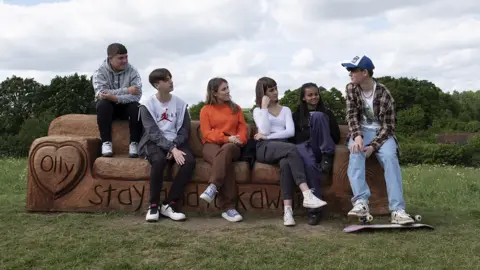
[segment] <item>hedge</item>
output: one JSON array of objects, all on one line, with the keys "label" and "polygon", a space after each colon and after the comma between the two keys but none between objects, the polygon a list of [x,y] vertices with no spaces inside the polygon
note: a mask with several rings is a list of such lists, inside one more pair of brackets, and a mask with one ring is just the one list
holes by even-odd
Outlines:
[{"label": "hedge", "polygon": [[417,164],[434,164],[457,165],[471,167],[480,167],[480,136],[476,136],[471,138],[466,144],[437,144],[415,143],[404,143],[400,145],[400,162],[402,165]]}]

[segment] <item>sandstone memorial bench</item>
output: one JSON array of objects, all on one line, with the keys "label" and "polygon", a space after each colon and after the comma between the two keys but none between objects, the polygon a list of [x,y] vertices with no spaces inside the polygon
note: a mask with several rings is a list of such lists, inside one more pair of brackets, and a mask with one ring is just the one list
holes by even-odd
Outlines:
[{"label": "sandstone memorial bench", "polygon": [[[127,212],[146,211],[149,199],[149,179],[150,167],[147,161],[141,158],[128,158],[129,133],[127,121],[115,121],[112,127],[114,157],[101,157],[101,143],[95,115],[70,114],[61,116],[53,120],[50,124],[47,136],[35,139],[30,148],[28,160],[27,210],[43,212],[53,211],[82,212],[95,212],[118,211]],[[237,209],[241,212],[283,212],[282,195],[279,185],[279,170],[277,166],[255,162],[251,170],[247,161],[240,161],[235,163],[236,178],[238,193]],[[322,195],[328,203],[326,207],[328,212],[346,215],[351,208],[351,188],[347,177],[348,149],[344,144],[348,128],[341,125],[342,139],[336,149],[332,174],[324,176]],[[180,205],[184,212],[204,212],[219,211],[215,203],[209,204],[198,198],[207,186],[210,167],[201,157],[202,149],[199,121],[192,121],[190,144],[197,161],[193,178],[187,187]],[[371,214],[388,214],[388,207],[383,170],[374,156],[367,160],[366,178],[372,192],[370,203]],[[294,200],[294,209],[302,211],[301,194],[298,190]],[[171,185],[170,178],[165,178],[162,194],[163,199]],[[249,138],[254,137],[255,125],[249,124]],[[174,174],[178,171],[175,163],[171,168]]]}]

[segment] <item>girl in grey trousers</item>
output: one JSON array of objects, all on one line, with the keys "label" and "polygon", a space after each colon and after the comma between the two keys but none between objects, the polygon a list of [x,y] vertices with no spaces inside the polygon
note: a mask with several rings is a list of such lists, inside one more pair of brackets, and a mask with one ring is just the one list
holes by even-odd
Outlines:
[{"label": "girl in grey trousers", "polygon": [[268,77],[262,77],[257,81],[256,88],[256,106],[253,111],[253,116],[258,132],[253,138],[257,141],[256,158],[258,162],[270,164],[279,164],[280,168],[280,185],[283,193],[284,201],[284,226],[291,226],[295,225],[292,208],[292,200],[294,183],[299,187],[303,194],[303,206],[307,208],[319,208],[325,206],[327,203],[315,196],[307,184],[303,161],[299,154],[295,145],[288,142],[287,139],[294,136],[295,130],[291,110],[287,107],[278,104],[278,93],[276,81]]}]

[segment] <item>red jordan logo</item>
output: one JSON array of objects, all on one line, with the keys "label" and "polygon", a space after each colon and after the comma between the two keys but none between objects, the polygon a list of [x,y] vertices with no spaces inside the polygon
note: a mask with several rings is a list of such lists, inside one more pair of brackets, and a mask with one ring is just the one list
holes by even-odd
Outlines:
[{"label": "red jordan logo", "polygon": [[161,113],[161,117],[160,121],[166,120],[172,122],[169,118],[168,120],[168,114],[167,116],[168,107],[162,115]]}]

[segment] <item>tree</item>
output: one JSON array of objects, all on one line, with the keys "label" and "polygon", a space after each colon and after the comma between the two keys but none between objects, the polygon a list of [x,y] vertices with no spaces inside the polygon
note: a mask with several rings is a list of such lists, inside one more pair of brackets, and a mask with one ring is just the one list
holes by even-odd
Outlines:
[{"label": "tree", "polygon": [[397,117],[397,123],[396,128],[398,133],[405,135],[412,135],[417,131],[426,129],[426,122],[425,113],[421,106],[416,103],[414,106],[408,109],[398,112]]},{"label": "tree", "polygon": [[323,91],[322,94],[322,98],[324,102],[326,107],[330,109],[335,116],[338,123],[338,124],[343,125],[341,124],[346,124],[345,118],[346,112],[346,100],[345,98],[340,91],[333,87],[328,91]]},{"label": "tree", "polygon": [[388,88],[392,95],[395,101],[395,108],[397,113],[400,111],[409,109],[416,105],[420,105],[423,110],[424,111],[427,125],[431,125],[434,118],[445,113],[445,108],[442,109],[440,102],[439,103],[442,90],[429,81],[403,77],[399,78],[394,78],[389,76],[377,78],[377,80]]},{"label": "tree", "polygon": [[44,91],[47,87],[37,82],[33,79],[25,79],[14,76],[12,78],[8,78],[0,83],[0,106],[2,110],[0,114],[0,133],[5,134],[17,134],[19,131],[21,126],[25,120],[31,117],[35,117],[35,112],[42,100],[42,98],[37,94]]},{"label": "tree", "polygon": [[285,90],[284,95],[279,101],[279,104],[283,106],[289,107],[292,112],[296,110],[298,106],[300,101],[299,98],[300,92],[300,88],[292,90]]},{"label": "tree", "polygon": [[[325,90],[321,91],[321,97],[324,102],[325,106],[331,110],[335,116],[338,123],[343,125],[345,122],[345,117],[346,101],[341,92],[335,88],[331,88],[330,90]],[[300,102],[300,88],[297,89],[285,91],[284,96],[279,100],[279,104],[288,107],[293,111],[296,110]]]},{"label": "tree", "polygon": [[460,93],[456,91],[450,96],[459,104],[459,118],[463,121],[467,122],[473,120],[480,121],[480,91],[465,91]]},{"label": "tree", "polygon": [[86,75],[79,75],[76,73],[72,75],[63,77],[57,76],[51,80],[50,85],[38,94],[41,101],[37,115],[39,115],[46,111],[50,111],[57,117],[66,114],[95,114],[94,93],[93,85]]},{"label": "tree", "polygon": [[191,120],[199,120],[200,116],[200,112],[203,107],[204,105],[205,107],[205,103],[206,102],[202,101],[197,104],[193,105],[189,108],[189,112],[190,114]]}]

